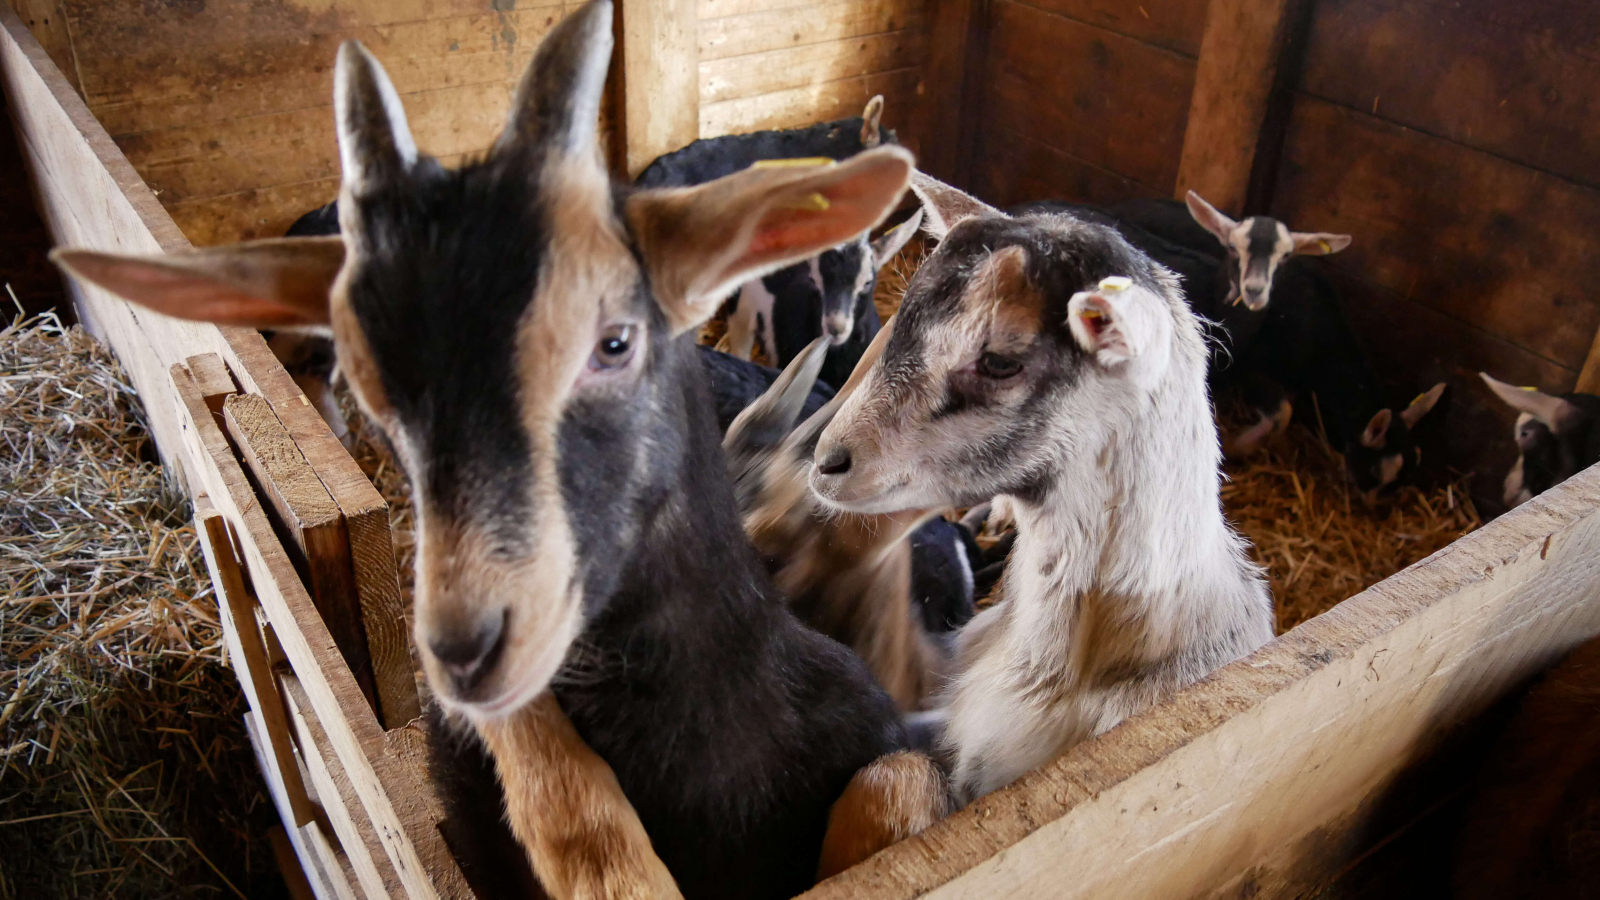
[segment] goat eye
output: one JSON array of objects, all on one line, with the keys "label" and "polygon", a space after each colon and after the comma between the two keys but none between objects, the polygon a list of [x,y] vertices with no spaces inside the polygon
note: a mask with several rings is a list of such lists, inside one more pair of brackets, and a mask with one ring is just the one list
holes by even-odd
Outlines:
[{"label": "goat eye", "polygon": [[987,378],[998,380],[1003,380],[1014,376],[1022,370],[1023,366],[1021,362],[990,352],[986,352],[981,355],[976,364],[976,368],[979,374]]},{"label": "goat eye", "polygon": [[626,365],[633,353],[635,340],[634,327],[630,325],[614,325],[607,328],[595,346],[590,362],[590,367],[594,369],[612,369]]}]

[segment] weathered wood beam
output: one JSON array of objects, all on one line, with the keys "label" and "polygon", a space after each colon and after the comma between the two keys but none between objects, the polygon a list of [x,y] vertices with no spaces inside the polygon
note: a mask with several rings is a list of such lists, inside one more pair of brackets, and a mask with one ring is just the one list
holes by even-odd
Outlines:
[{"label": "weathered wood beam", "polygon": [[699,137],[699,77],[698,20],[695,0],[623,0],[619,3],[621,47],[621,125],[628,178],[634,177],[659,155],[683,147]]}]

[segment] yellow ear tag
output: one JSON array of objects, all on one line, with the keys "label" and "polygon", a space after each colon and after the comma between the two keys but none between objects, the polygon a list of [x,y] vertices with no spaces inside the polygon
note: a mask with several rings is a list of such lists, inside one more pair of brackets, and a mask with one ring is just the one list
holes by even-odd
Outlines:
[{"label": "yellow ear tag", "polygon": [[828,157],[808,157],[804,158],[787,158],[758,160],[751,165],[750,169],[768,169],[822,167],[836,165],[836,161]]},{"label": "yellow ear tag", "polygon": [[1427,393],[1423,393],[1418,395],[1408,404],[1408,408],[1415,406],[1423,400]]},{"label": "yellow ear tag", "polygon": [[1535,392],[1539,389],[1537,387],[1529,386],[1522,386],[1518,389],[1528,392]]},{"label": "yellow ear tag", "polygon": [[1098,310],[1090,308],[1087,308],[1080,311],[1080,318],[1087,320],[1099,319],[1104,317],[1103,313]]},{"label": "yellow ear tag", "polygon": [[1325,240],[1319,240],[1319,245],[1324,255],[1327,255],[1332,253],[1331,245]]},{"label": "yellow ear tag", "polygon": [[1099,288],[1102,292],[1111,293],[1117,293],[1125,290],[1131,287],[1133,283],[1130,278],[1123,276],[1110,276],[1103,279],[1099,284]]},{"label": "yellow ear tag", "polygon": [[796,199],[779,204],[782,208],[817,212],[829,210],[831,204],[822,194],[813,192]]}]

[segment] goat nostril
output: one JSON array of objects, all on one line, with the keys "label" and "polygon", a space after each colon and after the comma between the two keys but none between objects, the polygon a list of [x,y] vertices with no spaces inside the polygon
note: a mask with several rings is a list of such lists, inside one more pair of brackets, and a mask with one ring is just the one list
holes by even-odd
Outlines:
[{"label": "goat nostril", "polygon": [[503,648],[505,632],[505,614],[482,620],[475,632],[439,635],[429,640],[429,647],[459,691],[467,691],[477,684],[486,674],[494,669]]},{"label": "goat nostril", "polygon": [[824,475],[834,475],[847,473],[850,469],[852,461],[850,451],[845,447],[836,447],[817,463],[817,470]]}]

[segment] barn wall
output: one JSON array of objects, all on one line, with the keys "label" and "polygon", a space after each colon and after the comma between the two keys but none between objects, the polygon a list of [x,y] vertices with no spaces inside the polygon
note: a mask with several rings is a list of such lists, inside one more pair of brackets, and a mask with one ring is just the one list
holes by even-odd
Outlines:
[{"label": "barn wall", "polygon": [[1303,227],[1352,233],[1356,242],[1329,263],[1342,274],[1349,311],[1398,386],[1408,390],[1446,379],[1458,388],[1446,441],[1453,460],[1491,463],[1495,471],[1514,455],[1508,439],[1511,417],[1475,380],[1480,369],[1512,382],[1563,391],[1572,389],[1600,324],[1600,23],[1590,0],[1549,0],[1512,4],[1491,0],[1318,0],[1313,11],[1300,89],[1294,100],[1272,207],[1274,214]]},{"label": "barn wall", "polygon": [[784,128],[860,114],[867,100],[877,93],[885,96],[884,124],[899,131],[903,140],[915,150],[918,140],[908,131],[915,112],[927,42],[925,0],[833,0],[827,3],[804,0],[699,0],[700,136],[710,137],[770,128]]},{"label": "barn wall", "polygon": [[1207,6],[1206,0],[991,0],[986,6],[987,38],[978,88],[977,140],[970,185],[989,200],[1005,205],[1032,199],[1063,198],[1103,204],[1135,196],[1171,196],[1177,176]]}]

